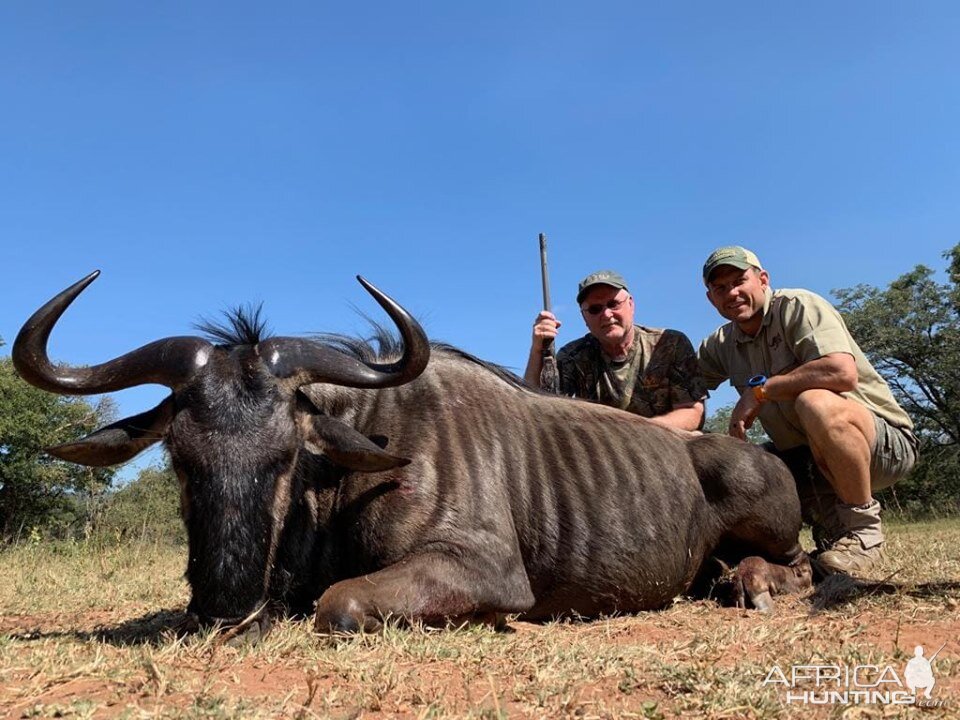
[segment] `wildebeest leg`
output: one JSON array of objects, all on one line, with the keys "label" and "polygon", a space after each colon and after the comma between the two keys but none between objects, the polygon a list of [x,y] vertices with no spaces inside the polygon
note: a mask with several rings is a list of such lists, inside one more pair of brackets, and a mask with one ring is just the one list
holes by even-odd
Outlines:
[{"label": "wildebeest leg", "polygon": [[734,574],[734,591],[737,607],[746,607],[747,596],[755,608],[763,612],[772,612],[774,608],[773,595],[797,592],[810,587],[812,583],[812,570],[809,559],[804,552],[793,564],[783,565],[768,562],[761,557],[753,556],[746,558],[738,565]]},{"label": "wildebeest leg", "polygon": [[745,607],[745,597],[749,598],[755,608],[770,613],[774,607],[772,595],[797,592],[812,587],[812,569],[809,558],[798,542],[799,526],[799,506],[794,497],[794,502],[786,503],[787,507],[765,507],[761,504],[756,509],[756,513],[733,530],[730,536],[737,544],[750,549],[735,570],[734,580],[737,605]]},{"label": "wildebeest leg", "polygon": [[793,493],[770,493],[758,500],[751,514],[731,530],[727,539],[745,550],[734,574],[735,595],[738,606],[744,606],[747,597],[758,610],[769,612],[774,608],[772,595],[797,592],[812,587],[812,570],[809,558],[798,542],[800,523],[800,508],[792,484],[789,489]]},{"label": "wildebeest leg", "polygon": [[793,477],[781,461],[772,455],[758,450],[753,453],[751,467],[743,469],[742,481],[751,471],[759,481],[752,484],[755,491],[746,512],[728,533],[726,539],[747,550],[741,556],[748,555],[738,565],[734,578],[736,598],[739,605],[744,606],[747,597],[757,609],[768,612],[773,610],[773,595],[800,591],[812,586],[812,570],[809,559],[797,540],[802,521],[799,501]]},{"label": "wildebeest leg", "polygon": [[471,567],[470,559],[434,552],[420,554],[376,572],[336,583],[321,596],[316,606],[315,629],[319,632],[349,632],[378,630],[384,619],[391,618],[435,624],[469,622],[497,622],[500,614],[521,612],[533,606],[534,599],[522,567],[506,576],[501,572],[477,572],[481,568]]},{"label": "wildebeest leg", "polygon": [[732,534],[737,542],[749,548],[749,556],[740,561],[735,572],[735,583],[738,605],[745,606],[745,596],[749,598],[755,608],[770,613],[774,608],[772,596],[785,593],[799,592],[812,586],[812,569],[809,558],[798,542],[800,522],[799,515],[799,505],[794,495],[793,500],[771,507],[760,504],[751,518],[737,527]]}]

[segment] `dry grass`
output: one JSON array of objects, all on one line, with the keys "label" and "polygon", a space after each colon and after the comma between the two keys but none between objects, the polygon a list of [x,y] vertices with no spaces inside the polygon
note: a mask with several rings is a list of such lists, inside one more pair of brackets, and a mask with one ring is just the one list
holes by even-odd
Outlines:
[{"label": "dry grass", "polygon": [[[160,546],[25,545],[0,552],[0,717],[130,718],[591,717],[665,718],[673,716],[727,718],[937,716],[960,716],[960,648],[957,613],[960,591],[960,521],[913,525],[890,524],[885,584],[838,583],[816,597],[783,598],[773,618],[683,599],[664,611],[594,622],[541,625],[514,622],[505,634],[481,626],[447,631],[389,628],[381,633],[342,639],[315,637],[308,622],[281,621],[259,646],[228,647],[210,632],[180,639],[174,632],[189,595],[182,577],[183,551]],[[877,706],[811,708],[786,704],[779,688],[760,685],[774,664],[893,664],[899,671],[918,643],[931,651],[948,640],[936,663],[936,697],[948,703],[946,709],[888,708]]]}]

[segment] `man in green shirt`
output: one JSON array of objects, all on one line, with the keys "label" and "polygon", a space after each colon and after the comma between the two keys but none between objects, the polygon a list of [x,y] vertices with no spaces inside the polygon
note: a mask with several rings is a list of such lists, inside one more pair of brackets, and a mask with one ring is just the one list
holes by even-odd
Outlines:
[{"label": "man in green shirt", "polygon": [[[703,422],[705,392],[693,347],[686,335],[674,330],[643,327],[634,323],[635,305],[624,278],[614,271],[604,270],[589,274],[579,283],[577,299],[588,333],[561,348],[557,355],[560,392],[632,412],[668,426],[689,430],[697,430]],[[552,313],[543,310],[535,321],[529,360],[524,374],[525,382],[534,387],[539,386],[543,343],[556,337],[560,323]]]},{"label": "man in green shirt", "polygon": [[717,249],[704,263],[703,276],[709,301],[728,322],[703,341],[699,351],[700,366],[708,389],[714,389],[727,379],[741,394],[730,419],[729,434],[745,439],[746,432],[757,418],[772,441],[771,450],[783,458],[796,478],[806,518],[812,524],[819,551],[815,560],[823,572],[869,573],[882,557],[883,536],[879,504],[871,494],[903,478],[915,465],[917,444],[912,422],[849,333],[839,313],[824,298],[805,290],[772,290],[769,275],[753,252],[736,245]]}]

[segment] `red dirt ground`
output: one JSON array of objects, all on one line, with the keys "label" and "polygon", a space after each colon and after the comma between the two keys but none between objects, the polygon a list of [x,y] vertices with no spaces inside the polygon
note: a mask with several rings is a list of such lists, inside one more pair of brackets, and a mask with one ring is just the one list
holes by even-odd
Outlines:
[{"label": "red dirt ground", "polygon": [[[0,619],[0,636],[6,635],[6,661],[0,677],[0,715],[7,717],[52,717],[81,699],[89,704],[91,717],[174,717],[223,717],[198,705],[198,694],[249,700],[252,708],[278,707],[278,715],[293,717],[328,716],[310,709],[316,699],[339,693],[346,699],[340,717],[427,717],[430,702],[442,697],[444,713],[480,716],[532,716],[529,704],[515,703],[508,691],[515,682],[531,682],[509,658],[493,655],[481,673],[453,662],[397,659],[391,669],[403,685],[403,693],[386,693],[382,702],[358,699],[362,689],[330,659],[306,660],[300,652],[259,655],[256,650],[242,652],[225,647],[202,653],[186,651],[159,668],[142,659],[123,659],[122,654],[133,654],[129,646],[108,642],[102,645],[106,663],[118,662],[117,680],[104,679],[101,671],[93,678],[81,661],[75,671],[53,676],[24,664],[39,643],[54,641],[73,648],[91,638],[103,639],[135,624],[129,615],[101,612],[6,616]],[[730,608],[704,609],[704,603],[598,622],[542,625],[512,622],[513,638],[533,642],[560,634],[571,643],[596,643],[599,648],[645,646],[664,661],[712,631],[741,630],[745,641],[702,649],[699,661],[731,670],[769,657],[770,646],[747,638],[765,627],[774,643],[798,633],[840,653],[847,642],[879,652],[898,672],[917,644],[932,651],[946,640],[938,662],[936,696],[948,705],[933,711],[933,716],[960,717],[960,619],[955,598],[939,596],[926,602],[912,599],[897,610],[894,601],[867,603],[858,614],[848,609],[811,613],[810,598],[783,598],[774,617]],[[641,676],[633,689],[614,677],[582,682],[572,677],[569,707],[544,708],[544,713],[584,717],[671,717],[677,695],[667,682]],[[171,628],[180,619],[175,611],[142,618],[141,628]],[[749,708],[733,706],[699,715],[713,717],[756,716]],[[844,717],[888,716],[876,706],[849,708]],[[141,663],[136,672],[122,672],[125,663]],[[836,708],[812,713],[818,716],[840,713]],[[356,708],[350,710],[350,697],[357,698]],[[306,621],[297,628],[311,632]],[[658,702],[658,710],[642,703]]]}]

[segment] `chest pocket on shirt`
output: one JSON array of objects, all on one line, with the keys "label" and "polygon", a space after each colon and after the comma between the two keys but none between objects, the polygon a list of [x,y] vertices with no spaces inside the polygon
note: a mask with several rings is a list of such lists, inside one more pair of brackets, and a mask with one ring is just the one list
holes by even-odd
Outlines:
[{"label": "chest pocket on shirt", "polygon": [[793,345],[784,330],[782,318],[780,314],[783,305],[778,304],[777,308],[771,311],[777,313],[770,326],[766,328],[763,340],[764,345],[763,352],[769,363],[768,376],[783,374],[802,364],[793,351]]},{"label": "chest pocket on shirt", "polygon": [[669,384],[666,377],[654,375],[645,374],[641,376],[641,385],[644,391],[651,391],[662,387],[666,388]]}]

